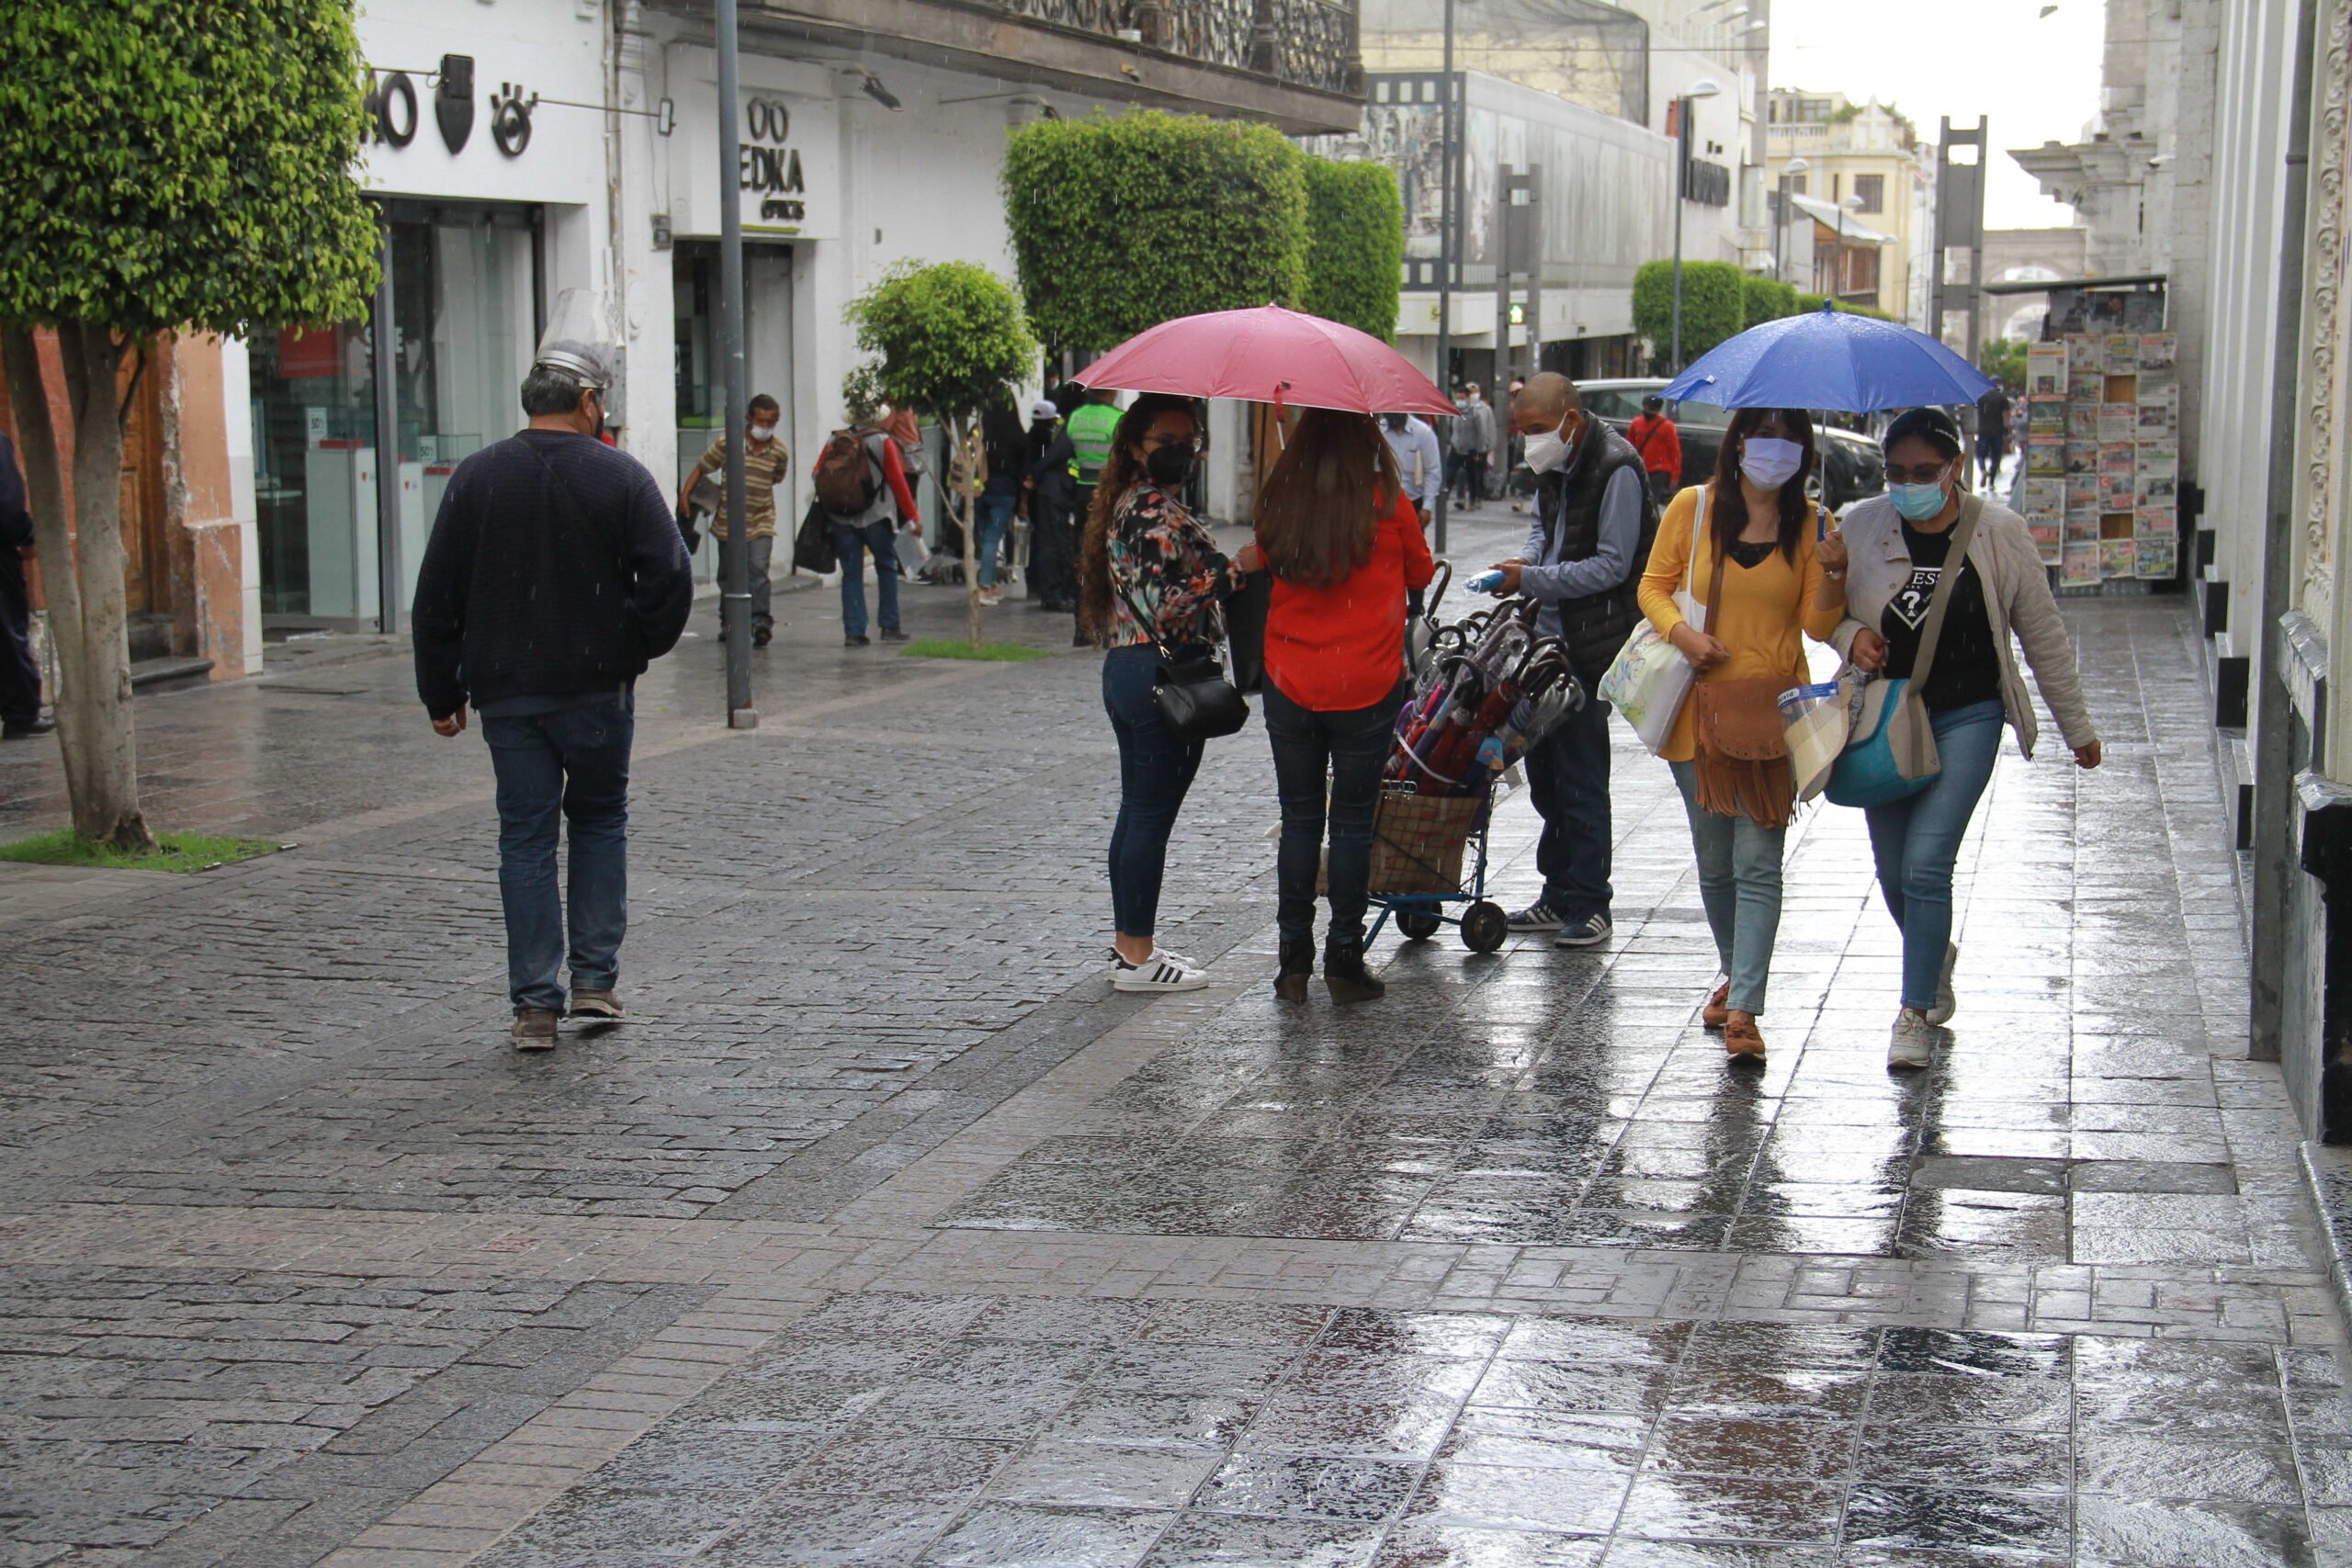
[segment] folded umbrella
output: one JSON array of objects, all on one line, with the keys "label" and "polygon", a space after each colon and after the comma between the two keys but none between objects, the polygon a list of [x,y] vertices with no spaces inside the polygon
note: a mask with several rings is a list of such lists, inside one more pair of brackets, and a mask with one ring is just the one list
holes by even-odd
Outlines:
[{"label": "folded umbrella", "polygon": [[1073,378],[1086,387],[1242,400],[1372,413],[1401,412],[1450,416],[1457,411],[1438,389],[1396,349],[1365,333],[1322,318],[1271,305],[1254,309],[1213,312],[1170,320],[1139,333],[1083,369]]},{"label": "folded umbrella", "polygon": [[1838,310],[1828,301],[1822,310],[1779,319],[1747,329],[1701,356],[1662,391],[1665,399],[1734,408],[1781,407],[1863,412],[1926,405],[1949,406],[1974,403],[1995,382],[1939,340],[1905,325]]}]

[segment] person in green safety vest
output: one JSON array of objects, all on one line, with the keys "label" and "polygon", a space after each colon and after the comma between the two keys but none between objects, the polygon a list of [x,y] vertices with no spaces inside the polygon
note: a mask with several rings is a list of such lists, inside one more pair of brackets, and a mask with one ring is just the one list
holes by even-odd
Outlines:
[{"label": "person in green safety vest", "polygon": [[[1098,478],[1111,452],[1121,412],[1114,400],[1116,392],[1108,389],[1089,389],[1085,401],[1069,413],[1063,427],[1074,453],[1068,468],[1075,487],[1074,524],[1081,534],[1093,502]],[[1090,640],[1081,627],[1074,634],[1073,646],[1086,646]]]}]

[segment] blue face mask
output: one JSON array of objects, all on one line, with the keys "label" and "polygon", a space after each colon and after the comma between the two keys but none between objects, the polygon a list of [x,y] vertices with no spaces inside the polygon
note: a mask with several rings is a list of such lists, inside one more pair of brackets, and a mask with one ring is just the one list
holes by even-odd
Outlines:
[{"label": "blue face mask", "polygon": [[1899,514],[1906,521],[1924,522],[1932,519],[1944,509],[1949,498],[1941,482],[1919,484],[1898,484],[1888,487],[1888,494]]}]

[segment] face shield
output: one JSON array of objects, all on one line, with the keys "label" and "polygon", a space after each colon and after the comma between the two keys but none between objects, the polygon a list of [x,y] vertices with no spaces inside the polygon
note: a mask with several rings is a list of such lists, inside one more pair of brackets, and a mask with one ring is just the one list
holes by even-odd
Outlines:
[{"label": "face shield", "polygon": [[560,294],[535,354],[534,366],[557,369],[571,377],[582,389],[609,394],[617,374],[619,337],[607,302],[598,291],[570,288]]}]

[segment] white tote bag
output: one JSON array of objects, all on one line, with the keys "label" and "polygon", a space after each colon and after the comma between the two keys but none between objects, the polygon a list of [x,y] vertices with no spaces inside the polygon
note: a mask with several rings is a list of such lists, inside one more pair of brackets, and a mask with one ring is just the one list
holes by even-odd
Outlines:
[{"label": "white tote bag", "polygon": [[[1695,680],[1695,671],[1684,655],[1645,617],[1615,657],[1599,686],[1598,695],[1623,715],[1652,754],[1657,754],[1668,739]],[[1675,603],[1687,623],[1700,625],[1702,611],[1694,597],[1692,573],[1703,544],[1711,487],[1701,487],[1684,581],[1675,593]]]}]

